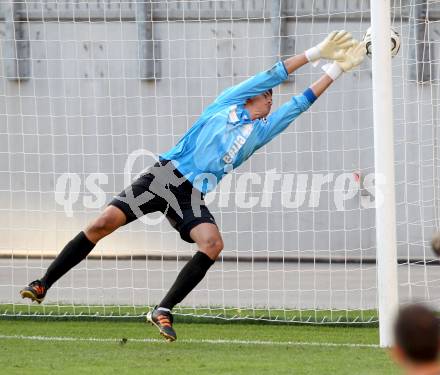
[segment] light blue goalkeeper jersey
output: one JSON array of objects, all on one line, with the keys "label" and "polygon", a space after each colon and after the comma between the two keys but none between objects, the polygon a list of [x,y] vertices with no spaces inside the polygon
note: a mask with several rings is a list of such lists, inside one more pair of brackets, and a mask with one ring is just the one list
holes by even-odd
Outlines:
[{"label": "light blue goalkeeper jersey", "polygon": [[267,143],[286,128],[294,119],[309,108],[316,98],[312,91],[308,89],[302,94],[295,96],[266,118],[251,121],[248,111],[244,107],[246,100],[261,94],[278,85],[288,78],[288,74],[283,63],[279,62],[269,70],[259,73],[243,82],[222,92],[212,104],[208,106],[195,123],[174,147],[160,156],[163,159],[171,160],[177,169],[191,182],[194,187],[204,193],[212,191],[225,174],[239,166],[257,150]]}]

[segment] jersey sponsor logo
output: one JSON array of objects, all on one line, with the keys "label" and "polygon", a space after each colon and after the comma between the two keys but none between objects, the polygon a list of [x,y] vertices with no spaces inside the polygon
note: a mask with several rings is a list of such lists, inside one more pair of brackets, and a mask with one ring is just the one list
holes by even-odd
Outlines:
[{"label": "jersey sponsor logo", "polygon": [[227,164],[228,164],[232,163],[234,158],[237,154],[246,141],[245,137],[241,135],[238,135],[234,141],[233,145],[232,146],[225,155],[224,154],[223,161]]},{"label": "jersey sponsor logo", "polygon": [[[223,161],[227,164],[231,164],[238,153],[250,135],[254,126],[253,122],[242,125],[240,128],[240,134],[236,136],[236,137],[231,147],[223,157]],[[236,111],[237,107],[236,105],[230,107],[229,122],[235,123],[240,121]]]}]

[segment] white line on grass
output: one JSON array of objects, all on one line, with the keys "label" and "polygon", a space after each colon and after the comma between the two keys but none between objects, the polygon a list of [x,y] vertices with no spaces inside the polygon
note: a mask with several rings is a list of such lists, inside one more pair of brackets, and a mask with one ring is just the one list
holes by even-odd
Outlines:
[{"label": "white line on grass", "polygon": [[[251,340],[245,340],[209,339],[181,339],[177,342],[185,343],[208,344],[224,344],[247,345],[260,345],[293,346],[305,346],[338,347],[365,348],[378,348],[380,345],[372,344],[340,343],[314,342],[277,341]],[[89,337],[85,338],[81,337],[39,336],[11,335],[0,335],[0,339],[14,339],[23,340],[46,341],[62,341],[77,342],[81,341],[90,342],[122,342],[124,339],[110,338],[101,338]],[[147,343],[165,343],[164,339],[158,339],[146,338],[142,339],[136,338],[128,338],[126,342]]]}]

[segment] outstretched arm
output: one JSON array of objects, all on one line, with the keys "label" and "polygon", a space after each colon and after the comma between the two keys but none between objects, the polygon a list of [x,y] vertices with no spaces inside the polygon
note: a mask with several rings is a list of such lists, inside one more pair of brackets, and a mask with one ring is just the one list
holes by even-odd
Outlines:
[{"label": "outstretched arm", "polygon": [[328,74],[324,74],[316,81],[310,86],[310,88],[316,97],[316,98],[320,96],[334,81]]},{"label": "outstretched arm", "polygon": [[366,52],[366,48],[364,43],[362,42],[353,41],[353,45],[336,61],[334,63],[325,65],[323,69],[326,73],[318,80],[313,83],[310,87],[316,97],[319,97],[339,76],[343,73],[351,70],[361,64],[365,56]]},{"label": "outstretched arm", "polygon": [[[284,61],[285,68],[289,74],[293,72],[302,66],[309,62],[316,63],[322,58],[332,60],[339,60],[341,61],[347,56],[345,51],[356,45],[356,41],[353,40],[351,34],[343,30],[338,32],[335,31],[329,34],[326,39],[316,46],[311,48],[303,53],[303,54],[292,57]],[[334,75],[325,74],[310,87],[316,97],[319,97],[332,83],[337,77]]]},{"label": "outstretched arm", "polygon": [[316,64],[321,58],[335,61],[343,58],[345,51],[353,45],[354,41],[351,34],[344,30],[339,31],[333,31],[319,44],[307,50],[303,53],[289,58],[284,61],[285,68],[288,74],[290,74],[309,62]]},{"label": "outstretched arm", "polygon": [[261,94],[277,86],[288,78],[288,75],[309,62],[315,63],[321,58],[336,60],[342,56],[345,51],[352,43],[352,35],[345,31],[334,31],[327,36],[323,41],[316,46],[311,48],[303,53],[296,55],[276,64],[270,69],[259,73],[235,86],[228,88],[219,95],[215,102],[217,104],[243,104],[247,99]]},{"label": "outstretched arm", "polygon": [[353,46],[347,50],[343,57],[338,61],[323,67],[326,73],[324,74],[307,89],[302,94],[294,96],[290,101],[284,104],[267,118],[265,126],[261,127],[261,132],[259,135],[259,148],[267,143],[286,128],[294,120],[302,113],[307,110],[322,93],[344,72],[351,70],[362,62],[365,56],[366,49],[363,43],[356,42]]},{"label": "outstretched arm", "polygon": [[309,61],[306,56],[305,52],[298,55],[296,55],[287,59],[283,61],[285,68],[288,74],[290,74],[309,62]]},{"label": "outstretched arm", "polygon": [[268,70],[259,73],[242,82],[223,91],[217,98],[214,103],[219,104],[221,103],[229,105],[236,104],[243,104],[248,99],[261,94],[278,85],[288,78],[288,73],[283,63],[280,61]]}]

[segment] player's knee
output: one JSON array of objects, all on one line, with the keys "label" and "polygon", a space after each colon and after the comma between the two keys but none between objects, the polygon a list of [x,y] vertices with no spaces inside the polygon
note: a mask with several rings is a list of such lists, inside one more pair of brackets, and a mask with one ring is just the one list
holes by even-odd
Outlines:
[{"label": "player's knee", "polygon": [[200,250],[204,252],[212,259],[216,259],[217,257],[223,249],[224,248],[224,244],[222,238],[218,236],[210,236],[205,239],[199,244]]},{"label": "player's knee", "polygon": [[108,212],[104,212],[104,213],[100,215],[97,219],[93,221],[87,229],[87,232],[99,238],[101,238],[109,234],[115,230],[121,225],[120,220],[117,216],[112,213]]}]

